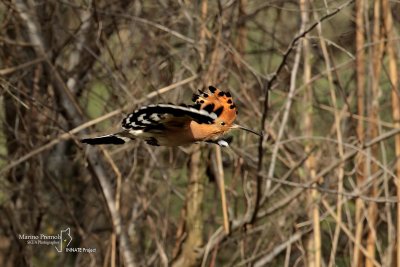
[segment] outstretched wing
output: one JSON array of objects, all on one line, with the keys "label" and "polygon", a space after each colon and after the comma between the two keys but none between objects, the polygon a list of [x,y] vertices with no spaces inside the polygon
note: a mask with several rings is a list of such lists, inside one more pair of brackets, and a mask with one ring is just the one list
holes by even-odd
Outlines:
[{"label": "outstretched wing", "polygon": [[200,109],[198,105],[190,106],[166,104],[158,104],[156,105],[148,105],[136,110],[125,118],[122,122],[122,127],[126,130],[140,130],[161,129],[165,127],[180,127],[183,125],[188,124],[192,121],[202,124],[212,124],[218,115],[211,111]]}]

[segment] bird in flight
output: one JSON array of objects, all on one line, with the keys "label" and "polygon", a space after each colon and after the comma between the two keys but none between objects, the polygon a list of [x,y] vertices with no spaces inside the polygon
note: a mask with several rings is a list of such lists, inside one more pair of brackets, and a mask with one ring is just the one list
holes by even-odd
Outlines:
[{"label": "bird in flight", "polygon": [[237,108],[233,101],[231,94],[220,90],[212,86],[209,86],[209,92],[204,92],[199,89],[199,94],[194,94],[192,100],[195,103],[191,105],[155,104],[142,107],[136,110],[123,119],[122,124],[123,130],[117,133],[91,138],[82,139],[81,142],[92,145],[109,144],[121,145],[135,139],[143,139],[147,144],[155,146],[180,146],[200,142],[214,143],[224,147],[228,146],[229,139],[224,135],[232,129],[240,129],[262,136],[261,134],[242,126],[233,123],[238,113]]}]

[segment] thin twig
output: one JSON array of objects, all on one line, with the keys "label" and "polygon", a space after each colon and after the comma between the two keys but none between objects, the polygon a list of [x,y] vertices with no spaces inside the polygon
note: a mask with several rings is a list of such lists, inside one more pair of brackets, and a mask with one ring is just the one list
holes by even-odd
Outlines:
[{"label": "thin twig", "polygon": [[218,186],[220,190],[221,196],[221,201],[223,216],[223,222],[225,233],[228,234],[230,233],[229,224],[229,218],[228,214],[226,198],[225,187],[224,174],[222,160],[221,154],[221,150],[220,146],[215,146],[215,151],[216,163]]},{"label": "thin twig", "polygon": [[[302,38],[308,33],[312,31],[317,25],[328,19],[329,19],[338,13],[343,9],[355,1],[351,0],[340,6],[332,12],[327,14],[320,19],[298,35],[292,40],[283,56],[281,61],[275,72],[271,76],[271,78],[267,79],[264,84],[264,94],[263,111],[261,121],[261,127],[265,132],[266,126],[266,122],[268,111],[269,92],[278,76],[287,62],[289,56],[292,51],[297,45],[298,41]],[[263,172],[264,144],[267,137],[260,137],[258,145],[258,162],[256,182],[257,182],[256,194],[253,213],[251,222],[253,223],[257,215],[258,210],[260,205],[262,185],[262,177],[261,173]]]}]

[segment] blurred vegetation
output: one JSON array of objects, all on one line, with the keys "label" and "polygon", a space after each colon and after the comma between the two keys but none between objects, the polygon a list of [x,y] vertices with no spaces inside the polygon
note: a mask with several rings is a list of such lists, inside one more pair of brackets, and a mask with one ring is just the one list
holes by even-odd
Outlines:
[{"label": "blurred vegetation", "polygon": [[[0,2],[0,128],[0,266],[328,266],[396,266],[398,237],[396,224],[398,220],[397,181],[400,152],[397,141],[399,122],[394,120],[395,108],[394,96],[400,94],[391,74],[390,62],[397,66],[399,17],[400,6],[390,1],[390,16],[384,13],[386,1],[301,0],[297,1],[254,0],[184,1],[157,0],[147,1],[79,1],[48,1],[8,0]],[[136,108],[152,103],[190,103],[192,93],[211,85],[231,92],[239,111],[237,123],[266,134],[263,141],[246,132],[232,130],[233,142],[230,148],[222,148],[223,173],[230,224],[230,234],[225,233],[216,161],[219,151],[212,145],[200,144],[179,148],[152,147],[139,140],[120,146],[105,146],[93,149],[79,143],[79,138],[119,131],[122,118]],[[71,247],[96,248],[96,253],[59,253],[50,245],[28,245],[19,235],[54,235],[67,228],[71,229]],[[360,114],[357,101],[360,72],[356,70],[360,50],[356,50],[356,14],[359,9],[363,17],[365,63],[364,111]],[[379,77],[375,73],[376,47],[382,47]],[[195,197],[200,211],[191,222],[190,208]],[[189,238],[196,229],[202,229],[195,246],[191,248]],[[261,202],[254,215],[256,190],[261,190]],[[204,197],[193,189],[194,183],[204,186]],[[117,231],[115,214],[121,217],[122,233]],[[381,35],[374,39],[374,27],[378,22]],[[357,131],[360,122],[364,126],[363,139]],[[385,24],[388,17],[394,25],[390,32]],[[294,38],[312,28],[304,37],[293,43]],[[196,148],[201,150],[200,160],[195,163]],[[387,52],[391,44],[395,48],[395,56]],[[376,221],[369,216],[369,210],[376,211]],[[371,246],[367,240],[372,233],[376,234]],[[101,179],[100,172],[105,172],[108,183]],[[362,255],[359,261],[352,260],[358,252]],[[367,145],[373,138],[380,138],[379,142]],[[106,196],[110,191],[117,205]],[[321,49],[324,41],[328,55]],[[304,72],[310,68],[309,80]],[[267,86],[275,74],[276,80]],[[374,106],[378,111],[374,118]]]}]

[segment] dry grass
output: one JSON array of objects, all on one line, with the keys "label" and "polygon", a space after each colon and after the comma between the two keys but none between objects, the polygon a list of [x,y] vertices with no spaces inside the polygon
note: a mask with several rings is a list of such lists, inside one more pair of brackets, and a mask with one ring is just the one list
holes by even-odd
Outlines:
[{"label": "dry grass", "polygon": [[[40,2],[16,0],[0,2],[0,79],[1,83],[0,180],[0,266],[9,266],[345,266],[395,266],[399,261],[399,201],[400,149],[398,67],[398,4],[387,0],[375,1],[374,6],[362,0],[352,1],[206,1],[44,1]],[[193,92],[211,84],[231,92],[239,109],[239,124],[266,133],[263,139],[236,130],[231,148],[215,149],[208,144],[181,148],[150,147],[139,140],[123,146],[104,146],[98,149],[82,146],[77,140],[83,136],[117,130],[123,116],[138,107],[149,103],[172,102],[189,102]],[[96,253],[59,253],[51,246],[26,244],[18,235],[57,234],[68,226],[71,230],[73,248],[96,248]],[[225,197],[221,207],[221,194],[225,189]]]}]

